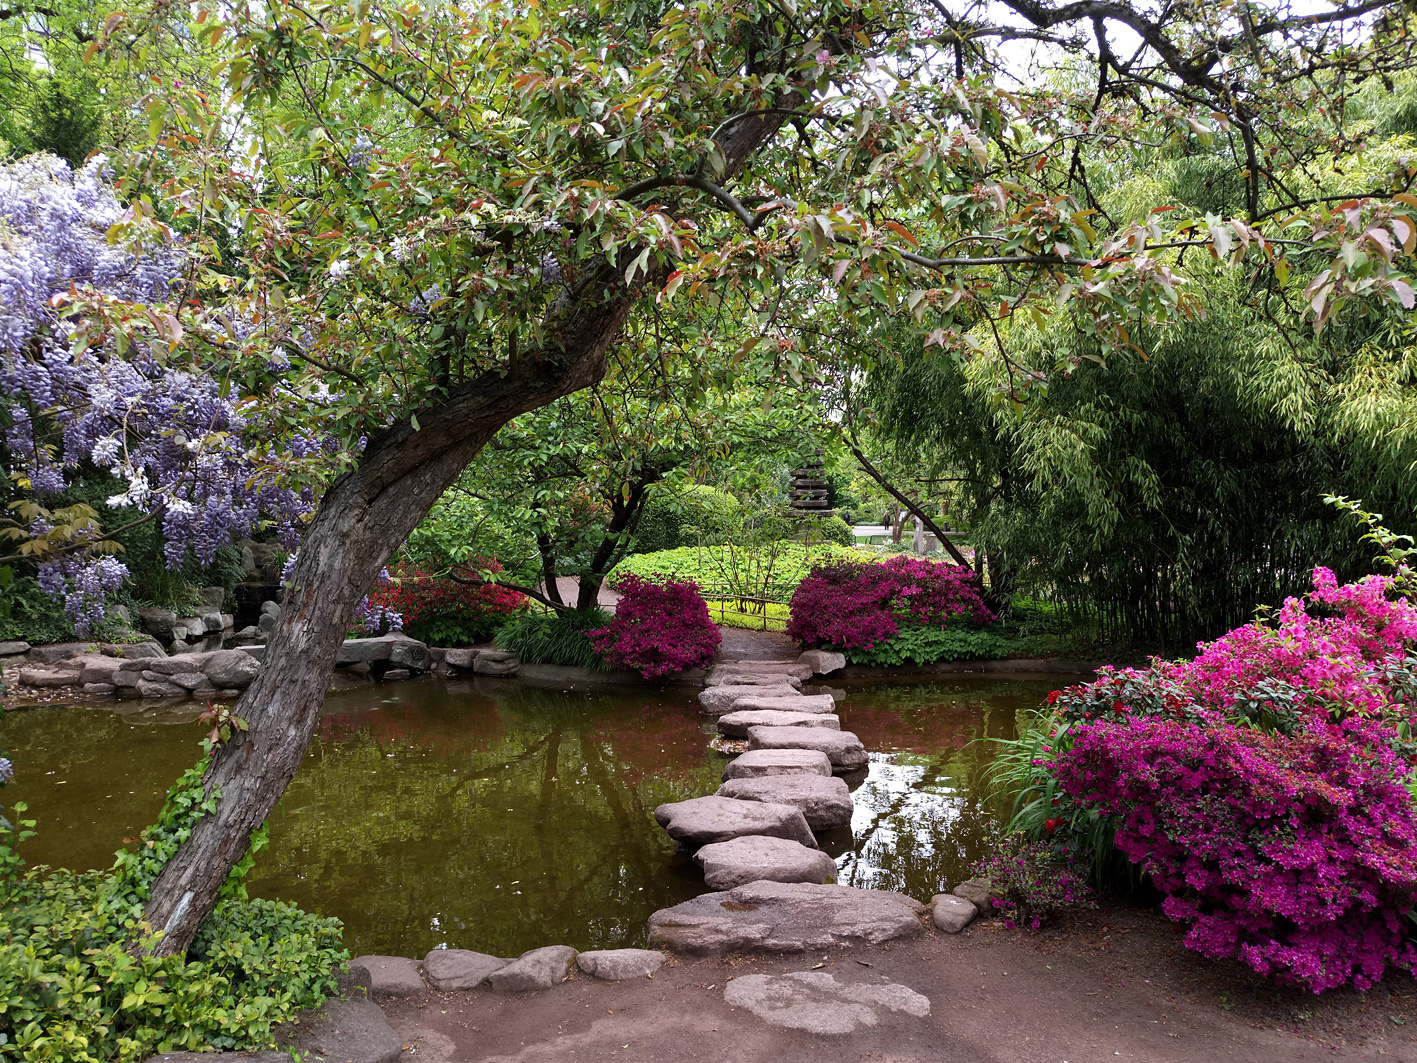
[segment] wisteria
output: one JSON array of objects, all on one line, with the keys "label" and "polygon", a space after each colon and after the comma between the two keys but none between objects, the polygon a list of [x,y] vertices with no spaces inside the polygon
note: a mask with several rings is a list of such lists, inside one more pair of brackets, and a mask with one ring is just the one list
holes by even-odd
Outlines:
[{"label": "wisteria", "polygon": [[[313,491],[291,489],[262,474],[249,449],[256,422],[237,394],[192,367],[173,367],[149,346],[130,346],[122,358],[109,342],[76,344],[77,321],[59,316],[50,299],[75,289],[146,307],[159,321],[182,262],[180,248],[171,243],[148,243],[136,251],[111,244],[106,233],[125,213],[102,177],[99,159],[75,173],[52,156],[34,156],[0,167],[0,397],[8,416],[3,438],[14,469],[25,475],[38,498],[65,491],[73,471],[86,462],[112,473],[124,485],[107,503],[160,522],[167,566],[178,568],[189,554],[209,564],[219,547],[270,522],[288,547],[296,544],[301,519],[314,507]],[[81,636],[103,619],[105,598],[127,578],[126,566],[111,556],[98,556],[89,543],[77,542],[70,551],[40,564],[39,584],[61,601]],[[297,451],[319,451],[325,444],[313,435],[292,441]]]}]

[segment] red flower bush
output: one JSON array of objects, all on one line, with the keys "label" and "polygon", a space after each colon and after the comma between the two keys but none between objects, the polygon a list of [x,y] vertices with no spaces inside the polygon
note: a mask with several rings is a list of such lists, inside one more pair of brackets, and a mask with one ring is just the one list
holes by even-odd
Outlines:
[{"label": "red flower bush", "polygon": [[1272,626],[1256,621],[1201,647],[1194,661],[1103,671],[1095,682],[1068,689],[1052,699],[1060,725],[1037,769],[1053,776],[1075,806],[1110,818],[1117,850],[1144,869],[1165,896],[1162,910],[1187,928],[1186,945],[1210,957],[1236,957],[1264,975],[1319,991],[1341,985],[1372,986],[1390,966],[1412,970],[1417,960],[1407,917],[1417,903],[1417,811],[1406,784],[1417,756],[1411,733],[1417,666],[1417,606],[1393,594],[1393,580],[1376,575],[1343,587],[1320,567],[1311,594],[1286,601]]},{"label": "red flower bush", "polygon": [[839,650],[871,648],[895,635],[901,626],[943,627],[959,619],[985,625],[994,618],[982,601],[973,572],[962,566],[899,556],[880,563],[840,561],[814,567],[792,596],[787,634],[802,644]]},{"label": "red flower bush", "polygon": [[614,667],[638,670],[645,678],[655,678],[710,664],[721,642],[721,634],[711,619],[706,605],[695,583],[686,581],[649,582],[633,574],[627,574],[616,580],[615,589],[622,595],[611,623],[606,627],[586,632],[596,651]]},{"label": "red flower bush", "polygon": [[[525,595],[501,587],[468,585],[443,576],[431,575],[416,567],[393,569],[388,580],[378,583],[368,596],[371,606],[394,612],[402,616],[403,630],[412,637],[437,644],[467,644],[487,639],[506,617],[526,603]],[[475,567],[496,569],[496,564],[478,561]]]}]

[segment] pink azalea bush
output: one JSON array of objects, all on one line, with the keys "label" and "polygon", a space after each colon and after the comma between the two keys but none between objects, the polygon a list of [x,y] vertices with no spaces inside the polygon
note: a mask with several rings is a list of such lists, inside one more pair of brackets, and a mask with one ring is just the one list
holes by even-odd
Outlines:
[{"label": "pink azalea bush", "polygon": [[1164,895],[1163,911],[1186,928],[1186,945],[1209,957],[1236,957],[1263,975],[1318,991],[1344,985],[1367,989],[1391,966],[1412,971],[1417,960],[1409,914],[1417,901],[1417,816],[1409,786],[1417,750],[1411,742],[1417,638],[1417,607],[1394,593],[1394,580],[1381,575],[1340,586],[1329,569],[1318,568],[1311,594],[1288,600],[1270,623],[1254,622],[1205,645],[1192,662],[1154,662],[1150,669],[1104,669],[1095,682],[1052,694],[1058,726],[1038,769],[1054,778],[1068,801],[1109,818],[1116,849],[1144,870]]},{"label": "pink azalea bush", "polygon": [[838,650],[869,649],[895,635],[902,626],[943,627],[958,619],[985,625],[994,618],[983,602],[973,572],[964,566],[899,556],[880,563],[841,561],[815,566],[794,592],[786,632],[801,644]]},{"label": "pink azalea bush", "polygon": [[646,678],[656,678],[694,668],[710,666],[721,642],[721,633],[713,622],[697,585],[690,581],[649,582],[634,574],[625,574],[614,585],[622,596],[609,626],[585,632],[596,650],[612,667],[637,670]]}]

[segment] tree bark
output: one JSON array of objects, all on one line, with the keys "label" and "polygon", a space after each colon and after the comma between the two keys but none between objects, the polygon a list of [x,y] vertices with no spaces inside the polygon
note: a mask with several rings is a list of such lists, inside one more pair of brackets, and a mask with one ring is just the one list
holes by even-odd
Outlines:
[{"label": "tree bark", "polygon": [[[357,469],[334,481],[304,537],[280,618],[271,634],[262,669],[234,709],[249,725],[216,754],[206,773],[206,790],[221,792],[214,813],[203,816],[152,885],[144,919],[164,935],[153,950],[158,955],[183,954],[211,910],[230,870],[249,848],[249,835],[265,821],[296,773],[318,722],[329,677],[355,609],[388,559],[496,432],[512,418],[598,381],[605,373],[607,356],[641,293],[665,278],[658,268],[627,287],[617,263],[606,262],[557,299],[545,317],[547,341],[538,351],[522,351],[502,369],[456,387],[442,404],[418,412],[419,429],[406,417],[370,440]],[[785,122],[779,112],[739,120],[719,142],[729,181]],[[795,108],[804,97],[789,89],[773,102],[785,111]]]}]

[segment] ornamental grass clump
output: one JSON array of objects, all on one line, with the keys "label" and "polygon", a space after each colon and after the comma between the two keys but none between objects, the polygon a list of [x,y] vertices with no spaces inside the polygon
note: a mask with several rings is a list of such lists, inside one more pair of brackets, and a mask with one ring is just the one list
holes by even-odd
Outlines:
[{"label": "ornamental grass clump", "polygon": [[787,633],[801,644],[846,652],[873,650],[905,629],[918,628],[941,629],[956,623],[989,624],[994,618],[983,602],[973,572],[962,566],[900,556],[878,563],[843,561],[815,566],[793,594]]},{"label": "ornamental grass clump", "polygon": [[1103,669],[1096,681],[1050,695],[1050,714],[1001,758],[1020,792],[1013,825],[1103,867],[1111,851],[1126,857],[1163,895],[1162,910],[1186,932],[1185,945],[1211,958],[1237,958],[1268,978],[1318,991],[1341,986],[1371,987],[1392,967],[1414,971],[1413,914],[1417,899],[1417,817],[1412,790],[1417,753],[1412,737],[1417,610],[1389,576],[1372,576],[1341,586],[1328,569],[1317,568],[1310,594],[1289,600],[1272,616],[1237,629],[1206,645],[1192,662],[1155,662],[1147,669]]},{"label": "ornamental grass clump", "polygon": [[710,618],[707,607],[695,583],[686,581],[649,582],[633,574],[626,574],[616,582],[615,589],[622,595],[611,622],[604,628],[587,631],[596,651],[613,667],[637,670],[646,678],[656,678],[710,665],[721,641],[721,634]]}]

